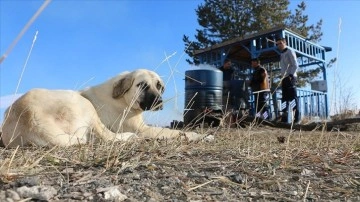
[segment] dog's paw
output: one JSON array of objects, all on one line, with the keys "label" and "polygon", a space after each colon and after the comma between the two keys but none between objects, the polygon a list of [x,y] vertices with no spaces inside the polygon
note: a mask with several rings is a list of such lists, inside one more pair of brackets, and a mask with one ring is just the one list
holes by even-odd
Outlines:
[{"label": "dog's paw", "polygon": [[184,135],[188,141],[204,141],[209,142],[214,141],[215,137],[213,135],[209,135],[199,134],[195,132],[185,132]]},{"label": "dog's paw", "polygon": [[215,140],[215,136],[213,135],[206,135],[203,139],[203,141],[210,142],[214,141]]},{"label": "dog's paw", "polygon": [[130,132],[123,132],[125,133],[120,133],[116,134],[116,141],[127,141],[133,138],[135,138],[138,136],[134,133]]},{"label": "dog's paw", "polygon": [[186,140],[191,141],[197,141],[201,139],[201,135],[197,133],[193,132],[185,132],[184,135]]}]

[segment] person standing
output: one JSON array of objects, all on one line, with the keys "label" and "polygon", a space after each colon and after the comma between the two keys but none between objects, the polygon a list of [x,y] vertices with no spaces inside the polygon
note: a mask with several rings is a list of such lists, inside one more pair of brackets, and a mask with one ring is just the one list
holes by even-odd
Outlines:
[{"label": "person standing", "polygon": [[229,81],[231,80],[233,76],[234,70],[232,67],[232,63],[230,59],[226,58],[224,61],[223,66],[222,65],[219,69],[223,72],[223,81]]},{"label": "person standing", "polygon": [[219,68],[223,73],[223,110],[225,111],[233,106],[234,103],[230,94],[231,90],[231,81],[233,78],[234,69],[233,69],[231,60],[227,58],[226,58],[223,63],[223,65]]},{"label": "person standing", "polygon": [[251,67],[252,67],[254,71],[250,82],[250,86],[254,95],[254,104],[256,115],[259,116],[259,114],[262,118],[267,119],[269,115],[268,107],[267,102],[269,98],[269,83],[268,76],[267,72],[265,68],[261,66],[260,61],[258,58],[254,58],[252,59],[251,60]]},{"label": "person standing", "polygon": [[297,81],[297,73],[298,65],[297,58],[295,52],[287,47],[286,38],[278,38],[276,41],[276,45],[281,52],[280,59],[281,74],[282,78],[281,82],[282,96],[282,106],[285,102],[285,106],[282,110],[282,114],[281,122],[288,122],[288,109],[289,105],[295,113],[294,116],[294,123],[299,123],[299,109],[297,93],[296,85]]}]

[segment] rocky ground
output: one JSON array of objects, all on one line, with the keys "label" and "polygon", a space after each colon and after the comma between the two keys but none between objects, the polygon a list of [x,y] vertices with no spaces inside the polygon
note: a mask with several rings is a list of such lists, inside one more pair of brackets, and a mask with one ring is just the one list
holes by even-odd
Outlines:
[{"label": "rocky ground", "polygon": [[131,142],[111,144],[97,143],[67,148],[39,148],[33,147],[8,149],[0,148],[0,201],[192,201],[337,201],[360,201],[360,131],[308,131],[281,129],[265,126],[249,126],[245,128],[202,129],[198,132],[214,134],[215,138],[213,142],[197,142],[153,140],[136,140]]}]

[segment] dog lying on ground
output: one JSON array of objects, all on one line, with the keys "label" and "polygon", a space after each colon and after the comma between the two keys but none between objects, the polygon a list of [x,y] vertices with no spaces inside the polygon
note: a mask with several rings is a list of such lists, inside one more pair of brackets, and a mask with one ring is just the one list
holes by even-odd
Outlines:
[{"label": "dog lying on ground", "polygon": [[60,90],[34,89],[25,94],[13,103],[6,111],[3,125],[1,138],[5,147],[22,146],[32,144],[40,146],[68,146],[78,144],[85,144],[92,140],[93,135],[107,141],[125,141],[135,136],[149,138],[176,138],[184,134],[188,140],[198,140],[203,136],[193,132],[183,132],[166,128],[152,127],[145,124],[143,118],[142,113],[146,110],[157,110],[162,109],[163,102],[161,96],[164,91],[164,84],[160,77],[154,72],[144,69],[140,69],[132,72],[125,72],[99,85],[91,87],[82,91]]}]

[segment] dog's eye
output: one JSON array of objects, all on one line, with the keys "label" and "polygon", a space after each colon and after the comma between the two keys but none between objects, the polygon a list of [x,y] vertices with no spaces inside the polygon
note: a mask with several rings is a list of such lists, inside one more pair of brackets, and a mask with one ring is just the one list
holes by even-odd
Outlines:
[{"label": "dog's eye", "polygon": [[145,90],[149,88],[149,85],[145,82],[140,82],[137,86],[142,89]]},{"label": "dog's eye", "polygon": [[164,90],[164,89],[163,85],[159,82],[158,81],[156,88],[161,92],[165,91]]}]

